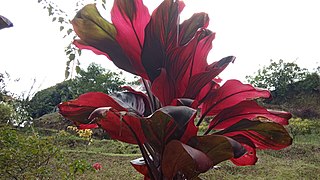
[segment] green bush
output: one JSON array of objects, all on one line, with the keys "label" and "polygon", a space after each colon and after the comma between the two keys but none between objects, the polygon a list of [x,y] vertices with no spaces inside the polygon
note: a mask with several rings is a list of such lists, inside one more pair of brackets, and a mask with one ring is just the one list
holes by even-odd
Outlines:
[{"label": "green bush", "polygon": [[66,134],[61,132],[54,136],[44,137],[38,136],[37,133],[30,133],[29,130],[24,129],[20,130],[7,126],[2,126],[0,129],[0,179],[75,179],[76,176],[82,174],[86,171],[94,171],[91,165],[85,160],[79,160],[75,159],[71,162],[69,162],[64,158],[65,154],[60,149],[60,145],[61,141],[58,141]]},{"label": "green bush", "polygon": [[288,129],[289,127],[289,130],[293,136],[298,135],[315,134],[320,134],[320,122],[319,120],[315,120],[296,118],[292,118],[291,120],[290,118]]},{"label": "green bush", "polygon": [[11,121],[13,117],[14,112],[14,108],[10,105],[6,103],[2,102],[0,102],[0,124],[6,124],[10,122],[11,122]]}]

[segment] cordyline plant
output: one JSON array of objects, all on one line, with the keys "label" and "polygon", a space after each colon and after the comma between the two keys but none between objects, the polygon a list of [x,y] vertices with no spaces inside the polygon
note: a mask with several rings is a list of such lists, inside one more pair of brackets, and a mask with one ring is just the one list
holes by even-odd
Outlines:
[{"label": "cordyline plant", "polygon": [[[229,160],[238,166],[251,165],[257,163],[256,149],[271,149],[278,150],[288,146],[293,142],[283,125],[287,125],[291,114],[286,112],[268,110],[258,105],[255,99],[271,97],[269,91],[255,88],[248,84],[243,84],[237,80],[228,80],[220,87],[217,75],[226,68],[229,63],[234,61],[235,57],[227,57],[211,64],[207,64],[207,55],[211,48],[215,34],[207,29],[209,19],[206,13],[196,13],[189,19],[179,24],[179,15],[184,7],[184,2],[177,0],[164,0],[150,15],[142,0],[115,0],[111,13],[112,24],[102,18],[94,4],[89,4],[79,11],[72,22],[75,31],[80,39],[73,43],[81,49],[88,49],[99,55],[105,55],[119,68],[141,77],[144,89],[139,91],[127,86],[121,92],[111,95],[104,94],[99,92],[91,92],[81,95],[77,99],[59,104],[60,113],[66,118],[74,122],[81,128],[98,127],[102,128],[114,139],[129,143],[138,145],[143,157],[131,162],[135,169],[144,175],[145,179],[189,179],[198,178],[199,174],[207,171],[222,161]],[[206,131],[201,136],[198,127],[205,120],[209,123]]]}]

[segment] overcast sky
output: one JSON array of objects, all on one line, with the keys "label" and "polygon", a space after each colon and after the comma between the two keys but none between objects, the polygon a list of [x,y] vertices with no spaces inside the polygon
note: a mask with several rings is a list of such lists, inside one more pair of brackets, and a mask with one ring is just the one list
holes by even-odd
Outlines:
[{"label": "overcast sky", "polygon": [[[223,80],[236,78],[244,81],[246,75],[251,75],[264,65],[268,65],[270,59],[276,60],[295,61],[299,65],[310,70],[320,65],[320,13],[317,0],[222,0],[185,0],[186,6],[182,14],[182,19],[189,17],[196,12],[208,12],[210,19],[209,29],[216,31],[216,38],[213,42],[213,47],[207,61],[214,62],[226,56],[233,55],[237,57],[235,63],[229,66],[220,76]],[[65,65],[67,58],[64,53],[64,49],[68,42],[59,31],[59,25],[51,22],[52,17],[48,17],[48,12],[35,0],[16,1],[12,0],[0,0],[0,14],[13,21],[14,27],[0,30],[0,72],[7,71],[13,79],[20,78],[20,83],[11,83],[9,88],[13,91],[18,92],[30,90],[33,78],[37,78],[36,90],[44,89],[64,80]],[[90,52],[84,52],[80,60],[83,68],[91,62],[96,62],[107,68],[111,67],[110,62],[104,57],[94,55]],[[70,14],[70,18],[74,17],[75,0],[53,0],[57,5]],[[162,1],[159,0],[144,0],[150,12]],[[107,0],[108,4],[112,4],[112,0]],[[104,13],[107,19],[109,13]]]}]

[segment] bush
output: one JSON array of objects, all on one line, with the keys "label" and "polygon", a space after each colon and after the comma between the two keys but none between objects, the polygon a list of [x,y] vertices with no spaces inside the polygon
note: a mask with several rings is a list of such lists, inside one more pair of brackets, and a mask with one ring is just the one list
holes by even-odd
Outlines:
[{"label": "bush", "polygon": [[60,151],[55,147],[51,138],[41,138],[35,135],[24,135],[20,133],[15,129],[6,126],[0,128],[0,145],[1,149],[0,158],[0,173],[2,178],[7,179],[34,179],[43,178],[47,177],[52,168],[49,168],[50,161],[55,158],[59,155]]},{"label": "bush", "polygon": [[314,134],[320,134],[320,121],[307,119],[296,118],[292,118],[291,120],[290,118],[288,129],[289,127],[289,130],[293,136],[297,135]]},{"label": "bush", "polygon": [[6,124],[10,122],[11,122],[11,121],[13,117],[14,112],[14,108],[10,105],[6,103],[2,102],[0,102],[0,124]]}]

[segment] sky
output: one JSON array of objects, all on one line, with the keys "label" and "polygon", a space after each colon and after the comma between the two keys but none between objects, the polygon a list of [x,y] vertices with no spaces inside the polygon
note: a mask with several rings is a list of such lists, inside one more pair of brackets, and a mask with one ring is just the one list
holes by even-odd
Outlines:
[{"label": "sky", "polygon": [[[210,24],[208,28],[216,33],[216,37],[213,43],[213,47],[208,58],[209,63],[219,60],[226,56],[232,55],[237,57],[236,61],[228,67],[220,76],[223,80],[234,79],[245,81],[245,76],[250,75],[269,63],[270,59],[277,60],[282,59],[286,62],[296,62],[300,67],[307,68],[311,71],[320,64],[320,18],[320,12],[317,0],[240,0],[184,0],[186,6],[181,15],[181,22],[196,12],[207,12],[210,18]],[[64,39],[62,34],[59,30],[60,25],[51,21],[52,17],[48,17],[48,12],[35,0],[16,1],[12,0],[0,0],[0,14],[13,21],[14,27],[0,30],[0,72],[8,72],[12,79],[21,79],[17,82],[10,81],[8,89],[16,93],[28,92],[35,78],[36,82],[33,91],[37,91],[54,85],[63,81],[67,58],[64,52],[65,47],[70,43],[70,39]],[[106,57],[95,55],[89,51],[83,51],[80,61],[82,69],[92,62],[100,64],[107,69],[120,72]],[[76,0],[51,0],[69,14],[70,20],[74,17]],[[143,0],[150,12],[162,1],[159,0]],[[107,0],[107,9],[111,8],[112,0]],[[106,19],[110,18],[108,12],[101,12]],[[126,74],[127,79],[132,78]]]}]

